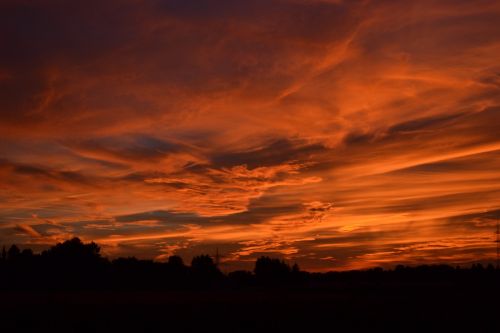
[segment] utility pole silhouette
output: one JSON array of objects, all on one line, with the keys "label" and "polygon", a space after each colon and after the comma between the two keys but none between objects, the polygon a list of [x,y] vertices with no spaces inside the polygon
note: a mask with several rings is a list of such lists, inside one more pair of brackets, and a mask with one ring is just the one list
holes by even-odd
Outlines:
[{"label": "utility pole silhouette", "polygon": [[221,258],[225,257],[219,253],[218,246],[216,249],[216,252],[214,256],[214,261],[215,265],[218,269],[222,271],[221,267]]},{"label": "utility pole silhouette", "polygon": [[219,268],[221,255],[219,253],[218,246],[216,249],[216,252],[214,256],[215,262],[216,267]]}]

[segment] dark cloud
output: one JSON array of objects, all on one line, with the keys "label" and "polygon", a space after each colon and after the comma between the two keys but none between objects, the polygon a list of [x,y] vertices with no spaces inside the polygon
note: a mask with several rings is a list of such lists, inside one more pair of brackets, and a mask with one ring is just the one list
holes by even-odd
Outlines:
[{"label": "dark cloud", "polygon": [[32,227],[28,225],[17,225],[15,228],[16,230],[26,234],[27,235],[31,237],[36,238],[42,237],[42,235]]},{"label": "dark cloud", "polygon": [[[43,1],[18,3],[9,1],[3,3],[0,18],[0,37],[5,50],[0,57],[0,70],[6,70],[6,76],[0,80],[2,111],[10,122],[49,126],[54,117],[61,117],[73,126],[96,128],[116,124],[115,112],[120,112],[125,119],[137,115],[164,113],[177,106],[168,104],[179,89],[202,92],[224,91],[232,86],[246,86],[249,81],[263,94],[267,89],[282,91],[294,79],[284,71],[276,74],[276,66],[285,59],[290,48],[289,39],[309,42],[341,39],[357,25],[350,19],[351,11],[346,5],[340,4],[263,1],[248,3],[225,1],[159,1],[148,3],[131,1],[91,2],[74,1],[70,3],[60,1],[50,2]],[[159,96],[156,87],[161,91],[165,101],[158,103]],[[206,18],[216,22],[206,29]],[[81,112],[87,113],[84,118],[80,117]],[[281,43],[275,43],[277,37]]]},{"label": "dark cloud", "polygon": [[445,115],[441,115],[430,117],[421,118],[409,121],[392,126],[389,128],[388,133],[391,134],[411,132],[422,130],[435,130],[443,127],[444,126],[448,126],[456,120],[464,116],[465,115],[460,113],[456,114]]},{"label": "dark cloud", "polygon": [[320,144],[308,144],[303,142],[299,142],[286,139],[281,139],[269,143],[261,147],[244,151],[221,153],[215,153],[212,158],[212,163],[218,167],[228,167],[240,165],[247,165],[250,169],[262,166],[271,166],[281,164],[285,162],[296,161],[306,161],[310,160],[312,155],[325,152],[327,148]]},{"label": "dark cloud", "polygon": [[300,203],[283,205],[276,202],[271,198],[267,197],[262,197],[252,201],[246,211],[222,216],[210,217],[202,216],[192,213],[185,213],[173,212],[164,210],[160,211],[152,211],[120,216],[116,216],[115,221],[125,223],[147,220],[157,220],[163,225],[179,225],[192,223],[198,225],[244,225],[264,223],[272,218],[285,214],[300,212],[304,208]]},{"label": "dark cloud", "polygon": [[130,222],[134,222],[146,220],[157,220],[165,224],[170,224],[177,225],[183,223],[195,223],[202,219],[198,215],[189,213],[176,213],[165,211],[150,211],[152,212],[136,213],[137,214],[124,215],[115,217],[115,221],[125,223]]},{"label": "dark cloud", "polygon": [[239,22],[243,22],[254,25],[258,23],[257,29],[262,30],[266,29],[270,32],[271,36],[303,40],[309,43],[334,39],[344,35],[358,23],[359,16],[354,9],[359,6],[360,2],[354,1],[350,3],[335,2],[287,1],[272,0],[270,1],[260,0],[249,2],[237,2],[226,0],[214,2],[207,0],[185,1],[176,0],[172,1],[159,1],[160,5],[167,15],[177,19],[181,18],[189,21],[198,22],[214,21],[219,24],[227,24]]},{"label": "dark cloud", "polygon": [[154,161],[164,158],[170,154],[181,151],[184,147],[178,144],[146,135],[137,134],[128,136],[95,138],[78,142],[69,142],[69,147],[86,152],[91,152],[100,155],[115,158],[126,161]]},{"label": "dark cloud", "polygon": [[97,183],[96,180],[89,177],[78,172],[62,170],[53,170],[40,166],[32,165],[20,164],[5,160],[0,160],[0,169],[8,170],[15,174],[28,176],[33,177],[49,179],[82,185],[92,185]]},{"label": "dark cloud", "polygon": [[[52,114],[66,114],[76,108],[81,107],[79,103],[67,104],[72,97],[61,92],[62,85],[70,83],[73,78],[69,77],[58,83],[57,77],[64,76],[64,71],[73,71],[74,66],[87,67],[106,56],[131,39],[139,30],[131,17],[130,7],[125,3],[118,7],[112,3],[95,2],[93,6],[78,1],[70,3],[59,1],[52,2],[40,1],[22,3],[7,1],[2,3],[0,13],[0,39],[5,50],[0,54],[0,71],[5,71],[7,75],[0,81],[1,93],[1,113],[7,115],[10,122],[37,123],[51,120],[47,113],[40,113],[48,101],[48,94],[53,94],[56,100],[54,107],[56,110],[68,105],[61,112],[51,111]],[[85,97],[85,92],[81,93],[80,99]]]},{"label": "dark cloud", "polygon": [[343,142],[347,145],[366,144],[371,142],[376,139],[376,137],[375,133],[350,133],[345,136]]}]

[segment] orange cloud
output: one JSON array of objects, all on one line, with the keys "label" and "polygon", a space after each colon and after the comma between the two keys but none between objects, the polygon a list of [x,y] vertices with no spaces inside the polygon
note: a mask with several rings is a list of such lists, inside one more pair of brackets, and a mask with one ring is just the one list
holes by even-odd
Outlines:
[{"label": "orange cloud", "polygon": [[57,240],[74,235],[101,243],[109,256],[132,255],[162,260],[175,253],[188,256],[218,248],[225,253],[228,267],[243,267],[262,252],[297,261],[304,268],[313,270],[344,269],[404,263],[485,261],[493,259],[491,239],[500,204],[500,67],[497,60],[500,53],[500,6],[497,1],[414,2],[273,0],[244,2],[203,0],[191,5],[184,1],[109,1],[89,7],[84,1],[21,3],[11,0],[0,3],[0,28],[4,50],[0,56],[0,243],[32,244],[40,249]]}]

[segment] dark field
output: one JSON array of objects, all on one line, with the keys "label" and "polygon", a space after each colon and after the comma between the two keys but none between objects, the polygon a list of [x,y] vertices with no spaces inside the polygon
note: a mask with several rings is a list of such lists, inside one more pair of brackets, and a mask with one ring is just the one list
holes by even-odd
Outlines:
[{"label": "dark field", "polygon": [[391,287],[385,286],[357,286],[314,289],[248,290],[175,291],[145,291],[141,292],[107,291],[1,292],[1,332],[8,332],[158,332],[254,332],[269,331],[276,332],[299,331],[305,332],[379,331],[419,332],[438,329],[447,332],[455,330],[466,330],[472,332],[498,332],[499,305],[495,301],[499,288],[489,285],[465,286],[420,286]]}]

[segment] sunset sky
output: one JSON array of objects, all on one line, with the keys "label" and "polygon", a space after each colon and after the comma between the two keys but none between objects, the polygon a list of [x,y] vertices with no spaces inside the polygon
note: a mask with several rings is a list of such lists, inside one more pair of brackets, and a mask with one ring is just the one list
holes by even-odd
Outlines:
[{"label": "sunset sky", "polygon": [[175,253],[188,261],[194,254],[222,252],[225,270],[252,268],[254,259],[263,255],[284,258],[312,271],[362,268],[400,264],[489,262],[495,257],[494,231],[500,208],[500,2],[496,0],[343,1],[339,0],[84,0],[1,0],[0,13],[0,245],[13,243],[38,250],[75,236],[99,243],[106,257],[133,256],[162,260]]}]

